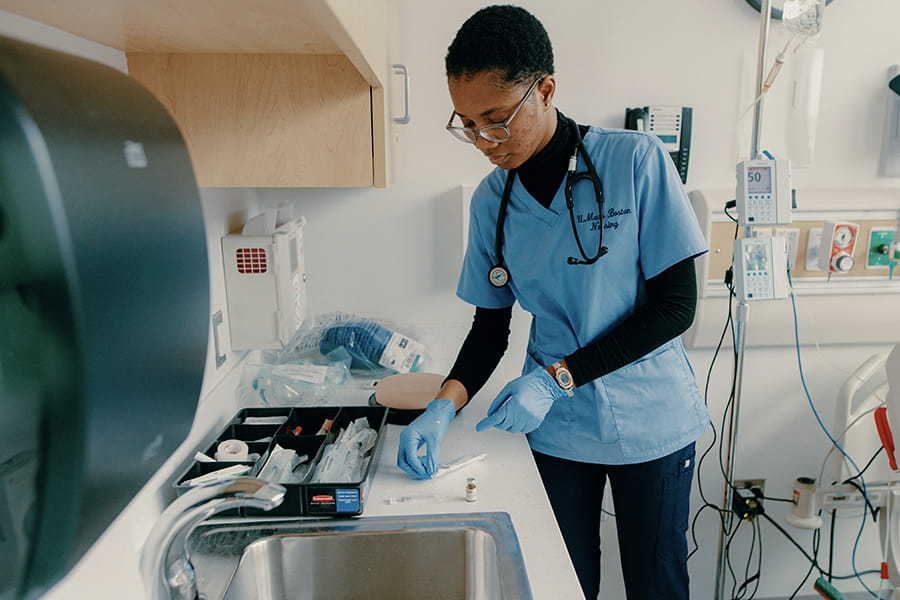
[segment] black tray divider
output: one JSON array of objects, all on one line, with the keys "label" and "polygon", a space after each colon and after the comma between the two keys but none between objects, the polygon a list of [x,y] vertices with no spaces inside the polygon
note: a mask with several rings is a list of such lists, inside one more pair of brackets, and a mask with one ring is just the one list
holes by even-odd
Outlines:
[{"label": "black tray divider", "polygon": [[[212,458],[219,443],[227,439],[238,439],[248,443],[250,453],[258,453],[261,457],[255,461],[243,461],[251,466],[250,476],[257,476],[277,443],[282,446],[310,456],[308,472],[300,483],[287,483],[285,499],[279,506],[270,511],[246,508],[227,512],[222,515],[254,517],[263,516],[333,516],[338,517],[357,516],[363,513],[364,502],[371,484],[383,445],[388,409],[384,407],[361,406],[341,407],[263,407],[242,409],[229,421],[206,452]],[[377,434],[375,445],[369,452],[369,459],[360,482],[310,484],[309,482],[328,444],[333,444],[340,430],[347,427],[354,419],[366,417],[370,426]],[[194,460],[173,485],[180,495],[191,487],[183,485],[184,481],[213,470],[240,463],[220,461],[209,463]],[[246,425],[243,420],[253,416],[286,416],[286,420],[279,425]],[[333,420],[326,435],[316,435],[325,418]],[[303,429],[299,436],[291,432],[299,424]],[[254,441],[263,437],[270,437],[266,442]]]}]

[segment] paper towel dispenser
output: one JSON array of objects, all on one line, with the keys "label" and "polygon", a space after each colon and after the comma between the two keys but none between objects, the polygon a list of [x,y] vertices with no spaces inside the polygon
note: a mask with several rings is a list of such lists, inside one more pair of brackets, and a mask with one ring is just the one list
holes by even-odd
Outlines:
[{"label": "paper towel dispenser", "polygon": [[189,156],[178,128],[160,104],[137,83],[111,67],[0,37],[0,557],[0,600],[37,597],[68,571],[185,438],[192,424],[202,381],[208,335],[209,276],[202,211]]}]

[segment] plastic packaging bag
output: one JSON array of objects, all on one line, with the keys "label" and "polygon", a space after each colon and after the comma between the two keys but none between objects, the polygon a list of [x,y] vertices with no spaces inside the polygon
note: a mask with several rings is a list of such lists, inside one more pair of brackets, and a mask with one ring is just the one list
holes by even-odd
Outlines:
[{"label": "plastic packaging bag", "polygon": [[269,358],[269,362],[283,364],[316,357],[332,357],[336,354],[351,357],[350,369],[363,370],[368,372],[383,371],[390,373],[404,373],[418,370],[422,365],[425,346],[388,324],[345,313],[336,312],[317,316],[305,323],[286,347]]},{"label": "plastic packaging bag", "polygon": [[784,2],[782,19],[787,31],[809,37],[817,36],[821,30],[826,2],[822,0],[788,0]]},{"label": "plastic packaging bag", "polygon": [[[331,395],[340,395],[340,388],[355,382],[364,389],[371,389],[373,381],[395,373],[403,373],[417,370],[423,363],[424,345],[382,323],[345,313],[333,312],[307,320],[283,350],[262,352],[259,360],[246,362],[239,392],[239,405],[247,407],[313,406],[328,402]],[[368,379],[360,382],[360,372]]]},{"label": "plastic packaging bag", "polygon": [[346,429],[342,429],[333,443],[326,446],[309,482],[346,483],[361,481],[370,458],[369,453],[374,446],[378,433],[368,425],[368,420],[363,417],[352,422]]},{"label": "plastic packaging bag", "polygon": [[245,367],[242,386],[240,392],[242,406],[310,406],[319,404],[319,399],[326,394],[330,387],[345,384],[350,378],[350,356],[336,352],[326,364],[317,364],[313,361],[302,361],[284,364],[248,363]]},{"label": "plastic packaging bag", "polygon": [[262,480],[272,483],[301,483],[309,467],[305,463],[309,460],[307,455],[299,456],[293,449],[285,449],[276,443],[266,462],[260,471],[257,477]]},{"label": "plastic packaging bag", "polygon": [[327,328],[323,333],[320,343],[320,352],[327,354],[339,348],[345,348],[352,358],[351,368],[363,368],[374,370],[383,366],[402,374],[417,370],[424,348],[420,344],[373,321],[361,320],[354,320]]}]

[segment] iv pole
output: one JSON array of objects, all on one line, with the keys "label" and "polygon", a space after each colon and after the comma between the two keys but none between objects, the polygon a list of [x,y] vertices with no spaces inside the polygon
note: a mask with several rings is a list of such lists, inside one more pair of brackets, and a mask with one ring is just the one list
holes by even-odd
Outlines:
[{"label": "iv pole", "polygon": [[[739,412],[742,394],[743,368],[745,352],[746,328],[749,316],[749,302],[740,298],[737,310],[737,323],[735,347],[736,352],[734,394],[726,435],[727,449],[724,465],[725,479],[722,508],[724,512],[719,536],[717,560],[715,600],[725,600],[726,546],[730,541],[726,539],[726,531],[731,531],[734,515],[731,508],[733,496],[732,473],[738,434]],[[750,158],[755,159],[759,157],[763,107],[763,89],[765,74],[766,55],[771,9],[771,0],[762,0],[760,11],[761,17],[755,95],[754,117],[751,144]],[[746,227],[745,235],[749,236],[750,227]]]}]

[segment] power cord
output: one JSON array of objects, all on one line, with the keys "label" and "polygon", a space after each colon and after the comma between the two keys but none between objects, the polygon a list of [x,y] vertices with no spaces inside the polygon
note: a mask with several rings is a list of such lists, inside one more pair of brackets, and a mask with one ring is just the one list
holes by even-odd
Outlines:
[{"label": "power cord", "polygon": [[[794,600],[796,596],[806,584],[817,565],[812,562],[806,574],[799,584],[792,593],[788,600]],[[821,532],[819,528],[813,531],[813,558],[817,560],[820,541],[821,539]]]},{"label": "power cord", "polygon": [[[706,458],[719,441],[718,434],[714,423],[711,418],[710,422],[713,438],[709,445],[703,452],[697,462],[696,474],[698,489],[703,503],[697,510],[692,520],[691,529],[691,536],[694,547],[687,556],[688,561],[699,549],[696,534],[696,526],[700,516],[706,509],[714,509],[718,514],[720,521],[720,527],[725,528],[725,516],[728,511],[708,500],[703,489],[702,480],[702,468]],[[729,300],[728,312],[726,320],[719,338],[707,372],[703,396],[705,405],[709,407],[709,388],[713,372],[724,343],[725,337],[730,330],[734,339],[734,325],[732,304]],[[729,297],[734,298],[734,290],[731,275],[731,268],[725,273],[725,284],[729,291]],[[734,380],[732,380],[732,390],[734,387]],[[735,238],[738,231],[736,227]]]},{"label": "power cord", "polygon": [[[759,521],[755,519],[752,521],[753,527],[753,537],[751,541],[751,546],[744,572],[745,579],[733,594],[733,600],[751,600],[757,593],[761,579],[762,553],[763,548],[762,539],[762,531],[759,525]],[[757,568],[755,574],[750,575],[750,566],[752,562],[754,550],[754,546],[758,546],[757,557]],[[744,597],[751,584],[755,584],[751,595]]]},{"label": "power cord", "polygon": [[[755,496],[742,499],[743,492],[733,486],[732,507],[721,507],[707,499],[702,486],[702,466],[705,459],[718,443],[718,456],[719,468],[724,480],[731,485],[725,468],[723,455],[724,439],[720,437],[712,420],[713,439],[701,456],[697,463],[698,487],[703,503],[694,516],[691,526],[691,536],[694,547],[688,556],[689,560],[699,549],[696,534],[696,527],[700,516],[705,510],[712,509],[719,515],[721,528],[726,540],[723,549],[724,559],[731,582],[731,597],[735,600],[751,600],[757,593],[761,579],[762,555],[762,532],[758,522],[752,518],[752,514],[741,510],[741,502],[759,502]],[[732,346],[732,374],[729,395],[722,414],[721,431],[725,431],[727,421],[733,410],[736,398],[737,384],[736,378],[738,353],[734,315],[734,301],[736,297],[733,279],[733,266],[729,266],[724,275],[724,283],[729,293],[728,314],[713,355],[707,374],[704,390],[704,402],[709,406],[709,391],[712,375],[723,347],[726,335],[731,334]],[[739,530],[744,520],[750,520],[753,528],[753,535],[743,574],[743,581],[739,582],[739,578],[732,563],[732,548]],[[737,204],[732,200],[725,205],[724,213],[735,223],[734,239],[737,239],[740,231],[737,220],[728,210]],[[726,517],[731,512],[742,518],[726,527]],[[756,573],[750,574],[754,556],[756,556]]]},{"label": "power cord", "polygon": [[[796,353],[801,383],[810,407],[820,427],[832,443],[841,453],[859,474],[859,478],[861,485],[860,490],[869,505],[865,482],[860,469],[849,455],[832,435],[822,421],[811,396],[807,385],[803,368],[800,348],[799,329],[796,301],[789,269],[787,275],[790,291],[790,296],[793,315]],[[855,574],[859,574],[856,564],[856,558],[859,544],[866,522],[865,512],[853,546],[851,557],[851,566]],[[858,579],[864,589],[874,598],[878,598],[877,594],[867,586],[860,575]]]},{"label": "power cord", "polygon": [[[794,537],[789,533],[778,523],[769,516],[765,511],[761,511],[759,514],[774,527],[796,547],[810,563],[821,575],[833,579],[844,580],[857,578],[862,575],[880,574],[880,570],[876,569],[869,570],[846,575],[835,575],[821,566],[818,562],[815,556],[810,556]],[[817,555],[817,547],[815,553]]]},{"label": "power cord", "polygon": [[731,598],[734,598],[736,591],[737,581],[737,577],[731,562],[731,545],[738,531],[745,520],[740,519],[729,536],[727,542],[724,547],[725,561],[732,581],[731,590]]},{"label": "power cord", "polygon": [[877,516],[881,508],[877,508],[873,507],[867,494],[865,489],[854,481],[854,479],[861,478],[865,472],[884,449],[882,445],[873,455],[859,473],[843,481],[842,483],[851,485],[859,491],[863,496],[866,506],[870,511],[874,522],[877,522]]},{"label": "power cord", "polygon": [[861,477],[870,467],[878,456],[884,451],[884,447],[881,445],[858,474],[847,479],[842,483],[848,483],[852,480]]}]

